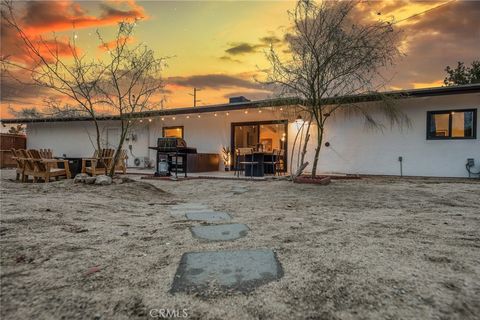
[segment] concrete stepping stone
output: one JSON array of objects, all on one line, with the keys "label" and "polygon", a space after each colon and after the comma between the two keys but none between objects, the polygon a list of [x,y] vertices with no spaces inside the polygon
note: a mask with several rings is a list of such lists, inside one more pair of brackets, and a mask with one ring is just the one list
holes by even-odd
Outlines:
[{"label": "concrete stepping stone", "polygon": [[178,204],[171,207],[169,213],[173,216],[179,218],[177,217],[184,216],[186,213],[191,212],[210,212],[213,210],[212,209],[205,205],[200,203],[181,203],[183,204]]},{"label": "concrete stepping stone", "polygon": [[188,220],[199,221],[212,222],[223,221],[227,221],[231,220],[231,216],[228,214],[224,212],[208,211],[200,211],[198,212],[187,212],[185,215]]},{"label": "concrete stepping stone", "polygon": [[185,253],[182,257],[171,288],[171,293],[180,292],[196,293],[203,296],[213,295],[218,292],[251,292],[257,287],[280,278],[283,276],[283,270],[274,252],[269,249],[254,249],[250,250],[198,252]]},{"label": "concrete stepping stone", "polygon": [[171,208],[171,210],[188,210],[186,211],[193,210],[197,210],[208,209],[210,208],[206,205],[201,203],[180,203],[182,204],[173,205]]},{"label": "concrete stepping stone", "polygon": [[202,239],[212,241],[226,241],[238,239],[242,237],[246,236],[247,232],[250,229],[244,224],[223,224],[221,225],[197,226],[191,228],[192,236]]}]

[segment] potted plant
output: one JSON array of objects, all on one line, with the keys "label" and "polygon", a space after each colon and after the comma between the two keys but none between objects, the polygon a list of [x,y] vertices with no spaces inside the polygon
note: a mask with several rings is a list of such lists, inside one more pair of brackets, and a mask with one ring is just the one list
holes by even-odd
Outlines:
[{"label": "potted plant", "polygon": [[222,146],[222,156],[224,164],[225,171],[229,171],[230,170],[231,158],[231,151],[229,147]]}]

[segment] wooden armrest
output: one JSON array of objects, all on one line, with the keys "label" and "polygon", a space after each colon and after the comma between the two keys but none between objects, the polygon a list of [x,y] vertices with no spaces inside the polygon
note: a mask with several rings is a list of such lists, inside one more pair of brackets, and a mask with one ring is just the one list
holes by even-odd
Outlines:
[{"label": "wooden armrest", "polygon": [[49,163],[55,163],[64,162],[68,162],[68,160],[54,159],[42,159],[42,162]]}]

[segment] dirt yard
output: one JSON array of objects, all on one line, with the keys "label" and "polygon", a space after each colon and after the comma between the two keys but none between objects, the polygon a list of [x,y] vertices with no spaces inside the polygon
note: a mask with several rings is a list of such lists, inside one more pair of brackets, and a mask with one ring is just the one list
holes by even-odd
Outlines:
[{"label": "dirt yard", "polygon": [[[47,184],[24,184],[12,181],[13,171],[3,171],[1,183],[1,319],[148,319],[162,309],[186,311],[175,315],[192,319],[477,319],[480,314],[480,181],[468,180],[377,178],[337,181],[327,186],[298,185],[285,181],[265,181],[261,182],[212,180],[166,181],[140,181],[108,186],[80,185],[67,180]],[[284,270],[284,278],[258,288],[251,294],[222,295],[210,298],[168,293],[182,254],[186,252],[250,248],[273,248]],[[247,236],[236,241],[209,243],[192,237],[189,227],[199,223],[185,221],[169,214],[170,204],[198,202],[233,215],[233,223],[246,223],[250,229]]]}]

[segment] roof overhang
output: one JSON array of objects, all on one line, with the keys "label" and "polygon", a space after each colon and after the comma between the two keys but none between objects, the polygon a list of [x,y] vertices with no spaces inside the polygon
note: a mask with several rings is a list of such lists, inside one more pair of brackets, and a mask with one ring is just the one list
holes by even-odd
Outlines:
[{"label": "roof overhang", "polygon": [[[301,102],[298,98],[278,98],[276,99],[270,99],[233,103],[220,104],[200,107],[193,107],[175,108],[140,112],[132,114],[130,118],[143,118],[165,116],[222,112],[250,109],[273,107],[278,107],[297,104]],[[334,98],[328,98],[324,99],[324,104],[336,103],[340,100],[351,102],[366,102],[380,100],[380,96],[390,96],[398,98],[423,97],[473,93],[480,93],[480,84],[473,84],[469,85],[453,86],[418,89],[392,91],[380,93],[372,93]],[[79,121],[91,121],[92,117],[67,117],[33,118],[1,119],[1,122],[5,124],[20,123],[56,122]],[[120,120],[120,117],[116,115],[108,115],[104,116],[98,116],[97,120],[103,121],[114,120]]]}]

